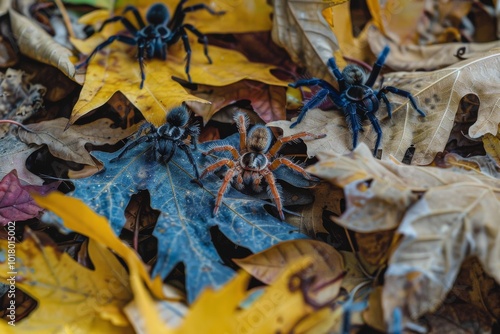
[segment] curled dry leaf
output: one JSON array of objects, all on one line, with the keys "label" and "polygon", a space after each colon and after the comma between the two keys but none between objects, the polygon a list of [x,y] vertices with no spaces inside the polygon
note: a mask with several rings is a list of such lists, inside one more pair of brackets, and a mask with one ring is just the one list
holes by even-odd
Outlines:
[{"label": "curled dry leaf", "polygon": [[60,70],[70,78],[73,78],[75,74],[75,68],[70,59],[72,52],[68,49],[55,42],[49,34],[39,27],[31,20],[18,13],[11,7],[9,11],[11,26],[13,33],[21,52],[29,57],[46,64],[52,65]]},{"label": "curled dry leaf", "polygon": [[[473,138],[477,138],[488,133],[496,134],[500,120],[498,89],[500,85],[500,77],[490,69],[500,66],[500,49],[495,49],[482,56],[466,60],[449,67],[431,72],[402,72],[392,73],[384,77],[384,84],[393,86],[412,92],[422,110],[426,113],[427,117],[421,117],[411,105],[408,99],[392,94],[387,95],[394,108],[392,119],[387,118],[385,105],[382,104],[378,112],[383,135],[382,144],[382,160],[392,155],[401,161],[409,147],[414,146],[415,150],[412,164],[428,165],[438,152],[442,151],[447,143],[461,99],[468,94],[476,94],[480,101],[477,121],[469,129],[468,135]],[[311,131],[315,133],[326,133],[327,137],[306,143],[309,156],[315,155],[320,151],[331,150],[341,154],[349,152],[352,147],[352,136],[341,111],[324,111],[314,109],[309,111],[302,121],[294,129],[289,128],[291,123],[287,121],[272,122],[269,126],[277,126],[283,129],[285,137],[303,131]],[[376,135],[369,121],[363,125],[364,132],[360,133],[360,141],[374,148]]]},{"label": "curled dry leaf", "polygon": [[330,72],[326,70],[326,63],[329,58],[333,56],[335,52],[339,50],[339,45],[331,27],[331,12],[327,12],[324,16],[323,12],[332,6],[346,1],[344,0],[316,1],[312,0],[300,1],[294,0],[273,0],[273,7],[274,7],[272,36],[275,43],[286,49],[294,62],[306,68],[312,76],[325,79],[329,81],[334,81],[333,76]]},{"label": "curled dry leaf", "polygon": [[133,134],[137,129],[137,125],[132,126],[125,129],[111,127],[113,122],[109,119],[103,118],[91,123],[83,125],[74,125],[65,130],[69,122],[65,117],[56,119],[27,125],[24,127],[29,130],[19,129],[18,136],[25,143],[30,144],[47,145],[51,153],[56,157],[68,161],[95,166],[95,163],[85,147],[87,143],[95,145],[103,145],[108,144],[112,145],[125,138]]}]

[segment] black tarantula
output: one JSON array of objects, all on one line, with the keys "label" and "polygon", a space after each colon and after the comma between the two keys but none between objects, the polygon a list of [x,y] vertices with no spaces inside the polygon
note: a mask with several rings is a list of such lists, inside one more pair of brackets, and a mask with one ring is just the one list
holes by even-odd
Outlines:
[{"label": "black tarantula", "polygon": [[196,179],[199,179],[199,171],[192,153],[191,144],[197,149],[197,140],[199,133],[199,127],[195,124],[189,125],[189,114],[185,106],[181,106],[175,108],[170,111],[166,118],[166,123],[157,128],[150,123],[143,124],[138,132],[139,136],[143,129],[149,127],[149,132],[143,136],[139,137],[127,145],[123,151],[116,157],[111,160],[111,162],[119,160],[127,151],[144,142],[152,142],[154,159],[161,163],[166,164],[170,161],[178,148],[184,151],[189,161],[193,167]]},{"label": "black tarantula", "polygon": [[[195,34],[204,45],[204,53],[210,65],[213,62],[208,54],[208,41],[206,36],[190,24],[183,23],[186,13],[203,9],[208,11],[211,15],[223,15],[223,11],[216,12],[205,4],[197,4],[183,8],[184,3],[188,0],[180,0],[171,19],[169,9],[162,3],[157,3],[152,5],[147,11],[146,16],[147,26],[141,17],[137,8],[131,5],[127,6],[124,10],[122,16],[118,16],[105,20],[99,31],[101,31],[108,24],[114,22],[121,21],[124,26],[133,37],[131,37],[119,34],[111,36],[105,41],[98,45],[83,63],[79,64],[77,68],[86,65],[95,54],[116,40],[132,46],[137,46],[138,52],[138,57],[141,73],[141,81],[140,88],[142,89],[145,80],[144,65],[144,61],[145,53],[148,58],[158,57],[165,60],[167,56],[167,47],[175,43],[182,38],[186,54],[186,64],[185,71],[190,83],[192,78],[189,73],[191,54],[191,49],[187,34],[186,29]],[[135,27],[124,15],[130,11],[133,13],[140,28]]]},{"label": "black tarantula", "polygon": [[408,98],[411,104],[422,117],[426,114],[418,107],[414,98],[410,92],[391,86],[384,86],[378,91],[372,88],[385,62],[387,56],[390,50],[389,47],[385,47],[377,59],[369,76],[364,71],[359,65],[347,65],[341,73],[333,57],[328,60],[328,65],[337,80],[340,89],[338,90],[325,80],[315,78],[300,80],[288,86],[295,88],[303,86],[318,86],[321,88],[303,107],[297,119],[290,127],[292,128],[301,122],[307,111],[320,105],[326,97],[330,97],[337,108],[342,109],[346,118],[347,123],[352,132],[353,138],[353,148],[357,147],[358,136],[358,132],[363,130],[361,124],[361,120],[368,118],[377,134],[377,138],[374,150],[375,155],[381,142],[382,130],[375,114],[379,108],[379,101],[382,99],[386,105],[389,118],[392,116],[392,109],[389,100],[385,93],[390,92]]},{"label": "black tarantula", "polygon": [[218,212],[221,202],[230,182],[239,190],[243,189],[245,185],[251,185],[252,189],[256,192],[262,191],[261,182],[264,177],[268,187],[269,197],[273,199],[282,221],[284,217],[280,194],[273,172],[282,165],[302,174],[306,178],[310,180],[315,180],[304,169],[285,157],[275,157],[284,143],[307,137],[313,139],[326,137],[323,135],[317,135],[306,132],[301,132],[287,137],[279,138],[271,148],[271,142],[273,137],[271,131],[268,127],[261,125],[256,125],[249,131],[247,136],[248,119],[244,113],[237,113],[234,118],[237,125],[240,136],[240,148],[239,152],[235,147],[228,145],[217,146],[202,154],[208,155],[214,152],[228,151],[233,155],[233,160],[227,158],[223,158],[205,168],[201,175],[201,179],[209,173],[213,172],[224,166],[230,167],[225,174],[224,180],[218,192],[214,210],[214,216]]}]

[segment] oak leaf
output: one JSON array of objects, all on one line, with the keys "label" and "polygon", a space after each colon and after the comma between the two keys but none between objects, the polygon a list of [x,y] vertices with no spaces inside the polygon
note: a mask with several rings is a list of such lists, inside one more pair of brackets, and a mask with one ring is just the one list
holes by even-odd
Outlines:
[{"label": "oak leaf", "polygon": [[[23,290],[38,301],[38,308],[27,317],[13,326],[7,325],[5,321],[0,322],[1,333],[50,333],[70,331],[75,333],[92,332],[121,333],[133,333],[132,328],[120,310],[132,297],[131,289],[127,278],[128,274],[123,266],[111,252],[101,245],[91,240],[89,246],[89,255],[94,266],[94,270],[83,267],[74,260],[66,253],[60,253],[54,245],[44,245],[34,232],[29,232],[27,238],[21,243],[16,244],[16,287]],[[6,240],[2,240],[0,248],[4,259],[0,264],[1,272],[0,279],[3,283],[7,283],[9,269],[6,252],[8,248]]]}]

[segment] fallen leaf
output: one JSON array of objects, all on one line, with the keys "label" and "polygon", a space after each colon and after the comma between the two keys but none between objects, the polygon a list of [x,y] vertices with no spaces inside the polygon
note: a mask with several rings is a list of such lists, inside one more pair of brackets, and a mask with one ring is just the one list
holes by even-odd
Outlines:
[{"label": "fallen leaf", "polygon": [[9,8],[10,21],[13,34],[22,53],[36,60],[46,64],[54,66],[60,70],[70,78],[73,78],[75,74],[75,68],[70,59],[73,56],[71,51],[55,42],[50,35],[32,21],[20,14],[16,12],[13,8]]},{"label": "fallen leaf", "polygon": [[[263,209],[263,205],[269,203],[240,193],[233,189],[228,190],[217,217],[212,215],[213,207],[221,181],[213,175],[203,179],[203,188],[191,181],[193,177],[193,169],[184,152],[178,150],[166,166],[151,158],[150,143],[142,143],[129,151],[123,158],[113,163],[108,162],[118,153],[93,152],[94,157],[104,162],[105,170],[87,179],[74,180],[75,190],[72,196],[82,199],[92,208],[109,219],[112,228],[118,236],[126,221],[124,209],[133,194],[141,190],[149,190],[151,198],[151,208],[161,211],[153,235],[159,240],[157,259],[152,275],[164,278],[180,263],[185,263],[187,278],[186,287],[189,302],[193,300],[206,287],[219,287],[232,277],[233,271],[224,265],[211,241],[210,228],[215,226],[234,243],[247,248],[254,252],[259,252],[281,241],[305,237],[293,228],[270,215]],[[199,145],[198,150],[193,152],[195,159],[201,167],[208,160],[202,156],[201,151],[207,150],[213,143]],[[195,204],[198,210],[191,210]]]},{"label": "fallen leaf", "polygon": [[259,280],[267,284],[272,284],[284,271],[291,263],[304,256],[309,256],[315,261],[311,269],[317,277],[315,284],[321,285],[326,281],[340,276],[343,272],[343,257],[333,247],[323,242],[313,240],[305,239],[303,240],[294,240],[282,242],[268,249],[256,254],[251,255],[243,259],[233,259],[234,262]]},{"label": "fallen leaf", "polygon": [[[27,318],[15,323],[15,327],[7,325],[5,321],[0,321],[0,327],[3,333],[17,332],[30,333],[51,333],[67,331],[80,332],[133,333],[132,329],[124,316],[120,314],[120,310],[132,297],[126,270],[114,255],[104,247],[93,241],[89,245],[89,253],[94,267],[94,271],[84,267],[74,261],[67,253],[61,253],[52,245],[44,246],[34,233],[28,232],[27,238],[21,243],[16,244],[16,287],[26,292],[38,301],[38,307]],[[1,241],[2,256],[0,280],[6,284],[11,271],[8,266],[6,250],[8,249],[6,240]]]},{"label": "fallen leaf", "polygon": [[87,143],[98,146],[108,144],[112,145],[125,138],[133,134],[138,129],[137,125],[131,126],[124,129],[112,127],[113,121],[106,118],[99,119],[93,122],[82,125],[73,125],[66,129],[69,121],[65,118],[57,118],[57,119],[26,125],[18,131],[18,135],[21,140],[27,144],[47,145],[51,154],[58,158],[69,161],[95,166],[95,163],[85,147]]},{"label": "fallen leaf", "polygon": [[[333,0],[322,2],[311,0],[303,1],[289,0],[273,0],[274,11],[272,36],[275,43],[286,49],[294,62],[308,69],[310,75],[330,81],[334,80],[333,76],[329,71],[325,71],[327,60],[334,55],[335,52],[339,50],[339,45],[336,38],[331,29],[330,21],[325,18],[323,12],[327,12],[329,8],[338,4],[345,2],[345,0]],[[330,12],[325,14],[329,18]]]},{"label": "fallen leaf", "polygon": [[227,86],[219,87],[197,85],[197,89],[190,92],[193,95],[211,102],[211,104],[205,104],[186,102],[196,114],[203,117],[204,125],[208,122],[217,111],[229,105],[241,100],[247,100],[251,102],[252,107],[262,120],[267,123],[276,120],[281,120],[286,118],[286,112],[285,108],[286,98],[286,88],[279,86],[274,86],[248,80],[243,80]]},{"label": "fallen leaf", "polygon": [[3,177],[0,182],[0,226],[4,226],[9,222],[26,220],[37,216],[43,209],[37,205],[32,197],[31,198],[30,192],[37,192],[44,194],[57,188],[60,182],[57,182],[43,186],[22,186],[19,181],[16,170],[13,170]]}]

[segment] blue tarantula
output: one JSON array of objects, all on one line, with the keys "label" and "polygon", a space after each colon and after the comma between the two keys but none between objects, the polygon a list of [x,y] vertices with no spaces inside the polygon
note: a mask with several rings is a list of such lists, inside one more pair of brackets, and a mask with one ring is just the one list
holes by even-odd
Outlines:
[{"label": "blue tarantula", "polygon": [[418,107],[414,98],[410,92],[391,86],[383,86],[379,91],[372,88],[385,62],[387,56],[390,50],[389,47],[385,47],[377,59],[369,76],[359,65],[347,65],[341,73],[333,57],[328,60],[327,65],[333,73],[338,83],[339,89],[334,88],[331,84],[324,80],[316,78],[300,80],[294,83],[289,84],[289,86],[295,88],[303,86],[318,86],[321,88],[303,107],[297,119],[290,127],[292,128],[301,122],[307,112],[311,109],[319,106],[327,96],[332,100],[336,107],[343,111],[348,125],[352,132],[353,140],[353,148],[357,147],[358,137],[358,133],[363,130],[360,122],[368,117],[377,135],[374,151],[375,155],[381,142],[382,132],[379,122],[375,114],[378,111],[381,99],[386,105],[389,118],[392,116],[392,107],[386,95],[388,92],[408,98],[411,104],[422,117],[426,114]]}]

